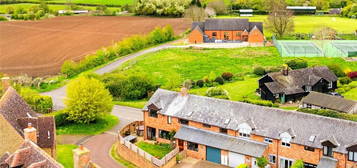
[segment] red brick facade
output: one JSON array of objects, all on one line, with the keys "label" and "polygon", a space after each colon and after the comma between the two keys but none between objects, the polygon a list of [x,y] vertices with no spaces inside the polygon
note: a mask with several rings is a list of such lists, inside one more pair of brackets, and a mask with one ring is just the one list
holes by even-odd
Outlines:
[{"label": "red brick facade", "polygon": [[[283,146],[281,140],[276,139],[272,139],[272,142],[269,144],[264,153],[264,157],[269,159],[269,155],[275,155],[275,163],[269,163],[272,168],[279,168],[280,160],[282,158],[290,159],[292,161],[300,159],[307,163],[318,165],[320,160],[323,155],[322,149],[315,148],[311,151],[307,150],[304,145],[302,145],[291,143],[289,147]],[[157,118],[149,116],[149,112],[144,112],[144,123],[145,127],[144,136],[147,140],[147,127],[156,128],[156,140],[160,142],[169,142],[169,140],[164,139],[160,138],[158,134],[160,129],[168,131],[172,131],[173,130],[177,131],[180,129],[181,125],[178,118],[174,117],[171,118],[171,123],[167,122],[169,121],[168,116],[158,114]],[[187,149],[187,142],[183,142],[183,150],[186,150],[187,156],[192,157],[199,159],[206,160],[206,146],[201,144],[198,145],[198,151],[195,151]],[[347,159],[347,155],[345,154],[334,152],[333,157],[338,160],[337,164],[337,168],[355,168],[357,164],[356,162],[348,161]],[[188,125],[190,126],[215,132],[220,132],[220,128],[215,126],[206,127],[201,123],[193,121],[189,121]],[[264,142],[265,137],[258,135],[251,134],[250,139],[260,142]],[[245,156],[245,160],[246,164],[251,165],[254,158],[250,156]],[[227,130],[227,134],[233,136],[239,136],[239,132],[232,130]],[[221,150],[222,159],[227,156],[228,151]],[[176,140],[176,142],[180,147],[180,140]]]},{"label": "red brick facade", "polygon": [[[204,31],[204,34],[208,36],[210,39],[214,37],[218,40],[227,40],[234,41],[232,40],[241,41],[245,41],[251,43],[263,43],[264,41],[264,37],[263,33],[258,30],[260,29],[254,29],[250,32],[244,31],[218,31],[220,30],[214,31]],[[190,33],[188,38],[190,43],[203,43],[203,35],[199,30],[195,29]]]}]

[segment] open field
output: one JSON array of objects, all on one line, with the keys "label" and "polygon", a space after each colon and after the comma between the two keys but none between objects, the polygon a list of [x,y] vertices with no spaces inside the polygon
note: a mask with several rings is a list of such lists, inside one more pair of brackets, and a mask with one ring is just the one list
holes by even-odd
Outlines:
[{"label": "open field", "polygon": [[[89,5],[94,5],[92,6],[99,5],[116,6],[132,5],[134,2],[134,0],[71,0],[70,2],[74,4],[77,4],[82,5],[80,4]],[[68,0],[47,0],[45,1],[49,4],[64,4],[68,3]],[[40,0],[20,0],[21,2],[36,3],[40,3]],[[16,3],[16,0],[15,1]]]},{"label": "open field", "polygon": [[[352,19],[340,17],[322,16],[308,15],[304,16],[294,16],[295,32],[298,33],[312,33],[317,29],[322,27],[323,26],[327,26],[335,29],[340,33],[353,33],[355,30],[357,26],[357,19]],[[264,22],[265,19],[266,21],[267,15],[256,15],[252,17],[241,17],[244,18],[249,18],[250,21],[255,21]],[[272,34],[271,32],[267,31],[263,33],[267,36],[271,36]],[[217,17],[224,18],[230,18],[234,16],[219,16]]]},{"label": "open field", "polygon": [[[15,9],[19,8],[23,8],[23,9],[27,10],[32,7],[36,6],[40,6],[37,4],[24,3],[21,3],[17,4],[8,4],[0,5],[0,13],[7,13],[7,8],[10,6],[14,8]],[[53,11],[63,10],[67,9],[68,6],[66,5],[48,5],[49,9]],[[79,6],[80,8],[88,10],[96,10],[96,7],[94,6]],[[107,9],[114,11],[119,10],[119,8],[113,7],[108,7]]]},{"label": "open field", "polygon": [[168,24],[172,25],[176,33],[182,33],[190,27],[190,23],[185,19],[170,18],[136,17],[104,17],[82,16],[69,16],[67,17],[59,17],[37,21],[24,21],[4,22],[0,23],[0,47],[1,51],[0,64],[0,72],[11,74],[17,74],[26,73],[30,75],[41,75],[54,74],[58,73],[63,62],[68,59],[79,60],[88,54],[92,53],[102,47],[111,45],[114,41],[118,41],[134,34],[145,34],[149,32],[157,26],[164,26]]}]

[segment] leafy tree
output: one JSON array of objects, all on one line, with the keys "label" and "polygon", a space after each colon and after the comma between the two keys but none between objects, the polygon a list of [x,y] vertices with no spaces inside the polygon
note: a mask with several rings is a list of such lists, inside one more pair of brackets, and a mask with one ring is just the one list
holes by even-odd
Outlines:
[{"label": "leafy tree", "polygon": [[135,11],[136,14],[141,15],[146,15],[165,16],[182,16],[184,13],[186,8],[188,8],[192,1],[190,0],[159,0],[161,1],[155,0],[138,0],[136,4]]},{"label": "leafy tree", "polygon": [[270,30],[276,35],[279,37],[282,37],[287,34],[291,32],[293,32],[294,28],[293,14],[291,10],[286,9],[286,3],[282,0],[267,0],[267,4],[269,12],[269,15],[266,21],[266,28]]},{"label": "leafy tree", "polygon": [[343,77],[339,79],[339,81],[342,85],[346,85],[352,82],[352,81],[353,80],[348,77]]},{"label": "leafy tree", "polygon": [[207,88],[206,95],[206,96],[211,97],[213,97],[223,99],[229,99],[228,92],[228,91],[222,88],[218,87],[212,87],[208,89]]},{"label": "leafy tree", "polygon": [[337,77],[342,77],[346,76],[346,75],[341,67],[337,64],[330,64],[332,65],[328,65],[328,68],[333,72],[334,72]]},{"label": "leafy tree", "polygon": [[291,168],[304,168],[304,162],[301,160],[296,160],[293,164]]},{"label": "leafy tree", "polygon": [[257,164],[259,168],[263,168],[268,164],[268,160],[264,157],[261,157],[257,158]]},{"label": "leafy tree", "polygon": [[66,106],[65,110],[68,115],[67,119],[76,123],[87,124],[94,121],[101,115],[111,112],[113,106],[112,102],[112,98],[108,90],[106,90],[103,83],[96,79],[92,78],[79,77],[79,78],[75,80],[68,84],[67,91],[67,98],[65,102]]}]

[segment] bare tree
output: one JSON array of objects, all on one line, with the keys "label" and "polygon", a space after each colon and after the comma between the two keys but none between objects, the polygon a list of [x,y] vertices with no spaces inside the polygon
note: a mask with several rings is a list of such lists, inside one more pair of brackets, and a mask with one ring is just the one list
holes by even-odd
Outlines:
[{"label": "bare tree", "polygon": [[207,6],[208,7],[213,8],[215,11],[217,15],[224,14],[228,13],[227,12],[227,6],[226,6],[224,1],[222,0],[214,0],[210,2],[209,2]]},{"label": "bare tree", "polygon": [[186,9],[185,13],[185,17],[188,18],[192,19],[192,21],[204,21],[207,16],[207,15],[204,9],[200,7],[198,7],[194,5],[192,5],[192,6],[187,9]]},{"label": "bare tree", "polygon": [[284,0],[267,0],[267,6],[269,11],[269,15],[266,21],[265,20],[267,29],[272,31],[273,33],[279,37],[281,37],[289,33],[294,31],[294,29],[293,12],[287,9],[286,6],[287,6]]},{"label": "bare tree", "polygon": [[336,39],[337,31],[335,29],[328,27],[321,27],[323,28],[319,28],[315,33],[314,31],[314,39],[319,40],[334,40]]}]

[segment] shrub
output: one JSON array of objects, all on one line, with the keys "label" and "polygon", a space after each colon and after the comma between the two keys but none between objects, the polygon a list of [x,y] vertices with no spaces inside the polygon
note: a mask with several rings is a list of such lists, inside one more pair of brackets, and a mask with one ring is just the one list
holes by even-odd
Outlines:
[{"label": "shrub", "polygon": [[339,82],[343,85],[345,85],[350,83],[353,81],[348,77],[343,77],[339,79]]},{"label": "shrub", "polygon": [[65,111],[68,115],[67,119],[76,123],[83,124],[87,124],[94,121],[102,115],[106,114],[111,112],[113,106],[112,102],[112,98],[108,90],[106,90],[104,84],[99,81],[99,80],[92,78],[79,77],[79,78],[74,80],[68,84],[67,91],[67,99],[65,102],[66,107]]},{"label": "shrub", "polygon": [[243,102],[253,104],[264,106],[273,107],[279,107],[279,105],[275,103],[270,102],[272,101],[263,100],[259,100],[244,98],[245,99],[241,100]]},{"label": "shrub", "polygon": [[260,76],[267,74],[266,73],[265,69],[262,67],[255,67],[253,71],[254,74]]},{"label": "shrub", "polygon": [[346,75],[343,70],[339,65],[335,64],[330,64],[332,65],[328,65],[328,68],[334,73],[336,73],[334,74],[338,77],[342,77],[346,76]]},{"label": "shrub", "polygon": [[268,164],[268,160],[264,157],[261,157],[257,158],[257,164],[259,168],[263,168]]},{"label": "shrub", "polygon": [[72,77],[78,74],[79,73],[79,69],[76,67],[78,67],[76,63],[75,62],[71,60],[66,60],[68,61],[65,61],[61,67],[61,73],[66,74],[68,78],[69,77]]},{"label": "shrub", "polygon": [[0,16],[0,22],[3,21],[8,21],[8,19],[6,17],[2,16]]},{"label": "shrub", "polygon": [[246,164],[241,164],[236,167],[237,168],[248,168],[250,167]]},{"label": "shrub", "polygon": [[277,72],[281,71],[282,67],[278,66],[274,66],[276,67],[270,67],[266,68],[266,73]]},{"label": "shrub", "polygon": [[237,81],[244,81],[244,75],[245,77],[244,73],[238,73],[234,75],[233,79]]},{"label": "shrub", "polygon": [[204,85],[204,81],[202,80],[198,80],[196,83],[197,86],[199,87],[203,87]]},{"label": "shrub", "polygon": [[51,111],[53,106],[52,99],[50,96],[45,96],[41,95],[35,91],[30,89],[31,88],[21,88],[20,93],[21,97],[28,103],[33,110],[39,113],[47,113]]},{"label": "shrub", "polygon": [[223,72],[225,73],[222,73],[221,77],[225,80],[229,81],[232,80],[233,76],[234,76],[233,73],[227,72]]},{"label": "shrub", "polygon": [[219,76],[215,78],[214,82],[216,82],[221,85],[225,84],[224,83],[224,79],[220,76]]},{"label": "shrub", "polygon": [[70,122],[71,121],[67,120],[68,116],[67,112],[66,114],[64,110],[59,110],[61,111],[57,111],[53,113],[50,114],[53,115],[55,119],[56,127],[57,127],[69,124]]},{"label": "shrub", "polygon": [[192,88],[194,86],[194,82],[192,80],[188,79],[187,81],[186,79],[183,83],[183,86],[188,89]]},{"label": "shrub", "polygon": [[355,78],[357,78],[357,71],[353,71],[355,72],[350,72],[348,73],[348,77],[352,79]]},{"label": "shrub", "polygon": [[336,118],[344,119],[346,120],[357,121],[357,115],[355,114],[351,114],[341,113],[336,111],[321,109],[311,109],[305,108],[301,108],[296,111],[298,111],[313,114],[329,117]]},{"label": "shrub", "polygon": [[156,88],[152,81],[143,75],[139,75],[125,76],[118,74],[113,73],[115,74],[110,74],[104,75],[102,81],[105,83],[106,87],[114,97],[121,99],[128,100],[134,100],[141,99],[147,97],[147,96],[150,91],[154,91]]},{"label": "shrub", "polygon": [[291,168],[304,168],[304,162],[301,160],[296,160],[293,164]]},{"label": "shrub", "polygon": [[294,70],[296,69],[307,68],[308,66],[308,64],[306,60],[302,59],[295,59],[291,60],[285,63],[290,67],[290,68]]},{"label": "shrub", "polygon": [[190,5],[191,1],[192,0],[182,0],[178,1],[174,0],[159,0],[161,1],[153,0],[138,0],[136,4],[135,11],[136,14],[141,15],[146,15],[165,16],[182,16],[186,8]]},{"label": "shrub", "polygon": [[228,92],[222,88],[218,87],[212,87],[208,89],[207,88],[206,95],[206,96],[211,97],[213,97],[223,99],[229,99]]}]

